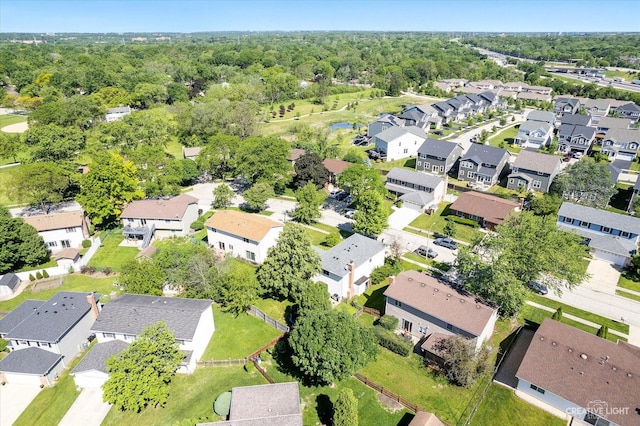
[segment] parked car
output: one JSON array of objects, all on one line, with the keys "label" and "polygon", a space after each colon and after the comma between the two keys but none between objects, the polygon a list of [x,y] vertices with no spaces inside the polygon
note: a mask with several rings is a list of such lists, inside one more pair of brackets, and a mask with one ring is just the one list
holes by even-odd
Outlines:
[{"label": "parked car", "polygon": [[347,210],[344,212],[344,216],[347,218],[351,219],[355,213],[357,211],[353,210]]},{"label": "parked car", "polygon": [[343,191],[339,193],[335,196],[335,200],[342,201],[349,196],[349,194]]},{"label": "parked car", "polygon": [[415,251],[414,249],[414,253],[420,256],[430,258],[432,259],[438,256],[438,253],[434,250],[423,245],[420,245]]},{"label": "parked car", "polygon": [[434,135],[442,136],[443,134],[443,132],[439,130],[436,130],[434,131],[433,132]]},{"label": "parked car", "polygon": [[568,155],[564,157],[563,160],[565,162],[571,162],[569,161],[573,158],[572,157]]},{"label": "parked car", "polygon": [[541,295],[545,295],[548,294],[548,288],[544,285],[536,281],[532,281],[528,283],[528,287],[534,292]]},{"label": "parked car", "polygon": [[453,250],[457,249],[457,243],[451,239],[449,238],[438,238],[434,240],[434,244]]}]

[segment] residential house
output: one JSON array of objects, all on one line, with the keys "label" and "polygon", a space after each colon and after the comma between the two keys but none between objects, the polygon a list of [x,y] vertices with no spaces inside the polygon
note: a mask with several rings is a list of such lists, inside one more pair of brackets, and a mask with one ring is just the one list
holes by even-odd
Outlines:
[{"label": "residential house", "polygon": [[385,299],[385,315],[390,315],[399,319],[399,328],[407,334],[419,339],[427,339],[431,335],[435,333],[446,336],[460,335],[468,339],[476,349],[480,348],[485,341],[489,339],[493,332],[498,313],[498,308],[482,300],[477,296],[460,289],[456,289],[432,276],[412,270],[401,272],[396,278],[390,278],[390,284],[384,293]]},{"label": "residential house", "polygon": [[546,317],[535,333],[515,374],[518,380],[516,394],[549,406],[553,407],[560,413],[566,413],[573,417],[570,424],[609,425],[631,426],[639,424],[638,403],[637,391],[640,387],[640,348],[622,341],[616,343]]},{"label": "residential house", "polygon": [[442,202],[446,193],[447,185],[446,181],[437,175],[408,170],[399,168],[393,168],[386,176],[386,180],[385,187],[403,202],[404,207],[420,211],[420,212],[437,210],[439,202]]},{"label": "residential house", "polygon": [[502,88],[507,91],[514,92],[520,92],[524,90],[529,87],[527,83],[521,82],[507,82],[502,85]]},{"label": "residential house", "polygon": [[523,87],[523,90],[528,93],[535,93],[543,95],[551,96],[552,90],[554,90],[550,87],[542,86],[525,86],[527,87]]},{"label": "residential house", "polygon": [[462,147],[457,143],[442,140],[427,138],[418,150],[418,157],[416,161],[416,170],[439,174],[446,174],[450,171],[462,154]]},{"label": "residential house", "polygon": [[614,128],[607,131],[607,132],[602,141],[602,153],[607,155],[610,160],[614,160],[633,161],[636,157],[640,143],[640,130],[636,130],[618,129]]},{"label": "residential house", "polygon": [[269,426],[303,426],[303,421],[298,382],[287,382],[262,385],[258,385],[232,388],[229,414],[227,421],[200,423],[196,426],[256,426],[260,425]]},{"label": "residential house", "polygon": [[0,320],[0,338],[7,340],[10,353],[0,361],[0,382],[31,384],[50,386],[60,373],[82,349],[90,334],[90,330],[100,311],[99,294],[62,291],[56,294],[46,301],[26,300]]},{"label": "residential house", "polygon": [[554,126],[556,119],[554,113],[549,111],[533,110],[527,114],[526,121],[528,122],[532,121],[546,123],[552,126]]},{"label": "residential house", "polygon": [[567,154],[578,154],[587,155],[595,139],[596,128],[578,125],[561,125],[558,131],[558,151]]},{"label": "residential house", "polygon": [[557,118],[560,118],[566,114],[572,114],[570,115],[578,114],[580,107],[580,102],[577,98],[565,97],[560,97],[555,99],[553,111]]},{"label": "residential house", "polygon": [[640,106],[636,105],[635,103],[631,102],[617,107],[615,110],[620,117],[625,118],[631,119],[634,123],[638,123],[640,120]]},{"label": "residential house", "polygon": [[523,150],[516,158],[512,166],[511,174],[507,176],[507,189],[517,190],[549,192],[552,181],[561,169],[561,159],[556,156]]},{"label": "residential house", "polygon": [[129,343],[122,340],[113,340],[100,343],[98,343],[93,346],[76,366],[71,370],[70,375],[73,376],[76,387],[83,388],[100,388],[109,377],[109,373],[106,366],[107,360],[112,356],[117,356],[120,352],[128,347]]},{"label": "residential house", "polygon": [[268,249],[274,246],[279,235],[283,228],[283,224],[263,216],[232,210],[219,210],[207,220],[205,224],[207,231],[209,246],[224,252],[230,252],[234,256],[242,258],[258,264],[264,263]]},{"label": "residential house", "polygon": [[478,95],[487,101],[487,105],[486,110],[488,111],[502,109],[502,110],[506,109],[507,105],[506,100],[502,99],[498,94],[491,91],[484,91]]},{"label": "residential house", "polygon": [[128,105],[124,107],[117,107],[108,109],[105,115],[105,122],[111,122],[121,120],[125,116],[131,114],[131,109]]},{"label": "residential house", "polygon": [[215,330],[213,314],[211,307],[213,300],[208,300],[125,294],[105,304],[100,314],[90,330],[96,335],[97,343],[102,343],[117,340],[130,343],[148,327],[162,321],[166,324],[168,328],[173,334],[184,356],[179,371],[188,373],[192,373],[196,367],[196,363],[202,356]]},{"label": "residential house", "polygon": [[473,144],[461,158],[458,173],[458,179],[463,181],[472,182],[479,185],[486,186],[491,186],[497,184],[504,175],[507,168],[507,165],[510,155],[507,150],[493,147],[488,145]]},{"label": "residential house", "polygon": [[338,176],[348,168],[355,164],[343,160],[331,159],[328,158],[324,160],[323,159],[322,163],[329,173],[329,182],[334,185],[337,184]]},{"label": "residential house", "polygon": [[390,114],[385,114],[380,117],[375,121],[369,124],[367,134],[370,138],[380,133],[389,128],[394,127],[404,127],[405,123],[403,119]]},{"label": "residential house", "polygon": [[425,104],[409,108],[402,113],[399,118],[405,121],[405,126],[415,126],[427,131],[432,125],[436,128],[440,128],[443,119],[438,115],[438,111],[430,105]]},{"label": "residential house", "polygon": [[414,126],[409,126],[405,127],[391,127],[379,133],[373,137],[375,145],[375,151],[385,155],[387,161],[392,161],[404,158],[415,157],[419,148],[427,137],[427,135],[421,128]]},{"label": "residential house", "polygon": [[202,147],[183,147],[182,150],[184,159],[196,160],[197,156],[198,156],[202,149]]},{"label": "residential house", "polygon": [[453,107],[446,101],[440,101],[431,105],[435,108],[439,115],[445,123],[456,118],[456,115]]},{"label": "residential house", "polygon": [[458,197],[449,207],[451,214],[478,222],[481,227],[491,230],[494,230],[496,226],[502,224],[509,214],[518,214],[520,208],[520,204],[494,195],[471,191],[461,193]]},{"label": "residential house", "polygon": [[563,202],[558,213],[557,224],[559,228],[563,230],[576,232],[587,241],[593,256],[621,266],[629,265],[632,257],[636,254],[640,235],[640,219],[626,215],[567,202]]},{"label": "residential house", "polygon": [[627,130],[632,128],[632,120],[625,118],[606,117],[602,117],[598,123],[598,124],[594,126],[597,130],[596,137],[597,138],[602,140],[609,130],[614,129],[618,129]]},{"label": "residential house", "polygon": [[178,237],[185,236],[190,232],[190,226],[198,218],[198,200],[191,196],[183,194],[167,199],[152,199],[131,201],[124,209],[120,217],[123,227],[123,233],[128,240],[142,240],[142,248],[146,248],[154,237],[160,239],[174,236]]},{"label": "residential house", "polygon": [[80,260],[80,250],[76,248],[67,248],[55,254],[54,258],[58,266],[58,267],[62,267],[66,269],[73,268],[74,264]]},{"label": "residential house", "polygon": [[487,90],[468,85],[466,86],[465,86],[454,88],[454,92],[458,94],[480,94],[487,91]]},{"label": "residential house", "polygon": [[89,238],[89,231],[87,221],[83,211],[73,211],[71,212],[60,212],[43,215],[28,216],[22,217],[24,222],[34,227],[43,239],[45,243],[54,254],[67,248],[81,248],[83,240]]},{"label": "residential house", "polygon": [[552,98],[553,97],[549,94],[543,94],[535,92],[532,92],[525,91],[518,93],[517,98],[518,99],[530,101],[545,102],[551,102]]},{"label": "residential house", "polygon": [[467,94],[463,96],[470,101],[470,108],[473,113],[479,114],[483,114],[488,106],[488,103],[486,99],[482,97],[477,94]]},{"label": "residential house", "polygon": [[605,117],[609,114],[610,108],[610,102],[606,99],[588,99],[584,105],[586,112],[592,116],[593,122],[597,124],[601,118]]},{"label": "residential house", "polygon": [[299,158],[307,153],[307,151],[303,149],[293,148],[289,150],[289,153],[285,160],[289,161],[292,165],[295,165],[295,163]]},{"label": "residential house", "polygon": [[553,132],[554,128],[553,125],[545,122],[527,120],[527,121],[521,124],[519,128],[518,133],[514,139],[514,144],[523,148],[538,149],[548,146],[551,144],[553,137]]},{"label": "residential house", "polygon": [[[568,114],[564,113],[560,119],[560,125],[571,125],[592,126],[592,120],[590,115],[574,114]],[[607,118],[605,116],[601,121]]]},{"label": "residential house", "polygon": [[481,81],[469,82],[468,84],[474,87],[487,91],[489,90],[501,88],[503,85],[502,81],[496,80],[479,80]]},{"label": "residential house", "polygon": [[12,273],[7,273],[7,274],[0,276],[0,299],[9,296],[13,295],[18,289],[21,283],[20,278],[16,275]]},{"label": "residential house", "polygon": [[355,233],[327,251],[318,249],[321,259],[321,272],[313,279],[327,284],[329,294],[336,299],[349,299],[365,292],[370,286],[369,276],[374,269],[384,265],[384,259],[386,246],[374,239]]}]

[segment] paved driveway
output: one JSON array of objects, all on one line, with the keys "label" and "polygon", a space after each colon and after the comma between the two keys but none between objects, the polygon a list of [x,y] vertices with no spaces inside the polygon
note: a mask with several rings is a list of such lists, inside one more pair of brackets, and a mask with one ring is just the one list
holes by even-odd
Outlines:
[{"label": "paved driveway", "polygon": [[615,265],[606,261],[598,259],[592,259],[589,264],[587,271],[590,275],[590,278],[585,281],[582,286],[610,294],[615,294],[616,287],[622,271]]},{"label": "paved driveway", "polygon": [[59,424],[59,426],[99,426],[105,418],[111,407],[111,405],[102,401],[102,390],[99,388],[84,388],[81,392],[73,404],[69,409]]},{"label": "paved driveway", "polygon": [[0,386],[0,426],[8,426],[13,424],[20,415],[37,395],[42,389],[36,385],[26,385],[20,384],[8,383],[3,386]]},{"label": "paved driveway", "polygon": [[409,208],[396,208],[389,217],[388,221],[390,228],[402,230],[417,218],[421,214],[419,211],[413,210]]}]

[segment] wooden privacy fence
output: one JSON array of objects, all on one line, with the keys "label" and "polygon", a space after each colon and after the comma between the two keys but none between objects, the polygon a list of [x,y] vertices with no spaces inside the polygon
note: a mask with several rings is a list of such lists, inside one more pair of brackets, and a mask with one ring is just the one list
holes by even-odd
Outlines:
[{"label": "wooden privacy fence", "polygon": [[354,317],[357,318],[363,313],[365,313],[373,316],[377,318],[381,318],[381,312],[377,310],[372,308],[366,307],[361,307],[355,314],[354,312]]},{"label": "wooden privacy fence", "polygon": [[245,359],[230,359],[228,360],[206,360],[198,361],[196,365],[203,366],[230,366],[243,365],[249,360]]},{"label": "wooden privacy fence", "polygon": [[419,407],[415,404],[409,401],[397,394],[371,381],[366,377],[355,372],[354,377],[363,383],[367,386],[388,397],[396,401],[402,405],[415,413],[419,410]]},{"label": "wooden privacy fence", "polygon": [[286,336],[286,334],[282,334],[274,339],[270,342],[263,346],[259,349],[247,356],[247,359],[252,360],[256,359],[261,353],[274,346],[282,339]]},{"label": "wooden privacy fence", "polygon": [[255,306],[252,306],[246,310],[251,315],[261,320],[272,327],[284,333],[287,333],[291,330],[288,326],[278,321],[265,313],[261,310]]}]

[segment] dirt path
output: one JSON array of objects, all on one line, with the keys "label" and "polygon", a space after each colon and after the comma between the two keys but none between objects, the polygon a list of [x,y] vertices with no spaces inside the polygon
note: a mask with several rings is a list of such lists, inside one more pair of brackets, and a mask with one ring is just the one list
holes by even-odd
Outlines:
[{"label": "dirt path", "polygon": [[0,129],[2,132],[9,133],[21,133],[25,132],[28,128],[28,123],[26,122],[20,122],[22,123],[17,123],[6,126],[1,129]]}]

